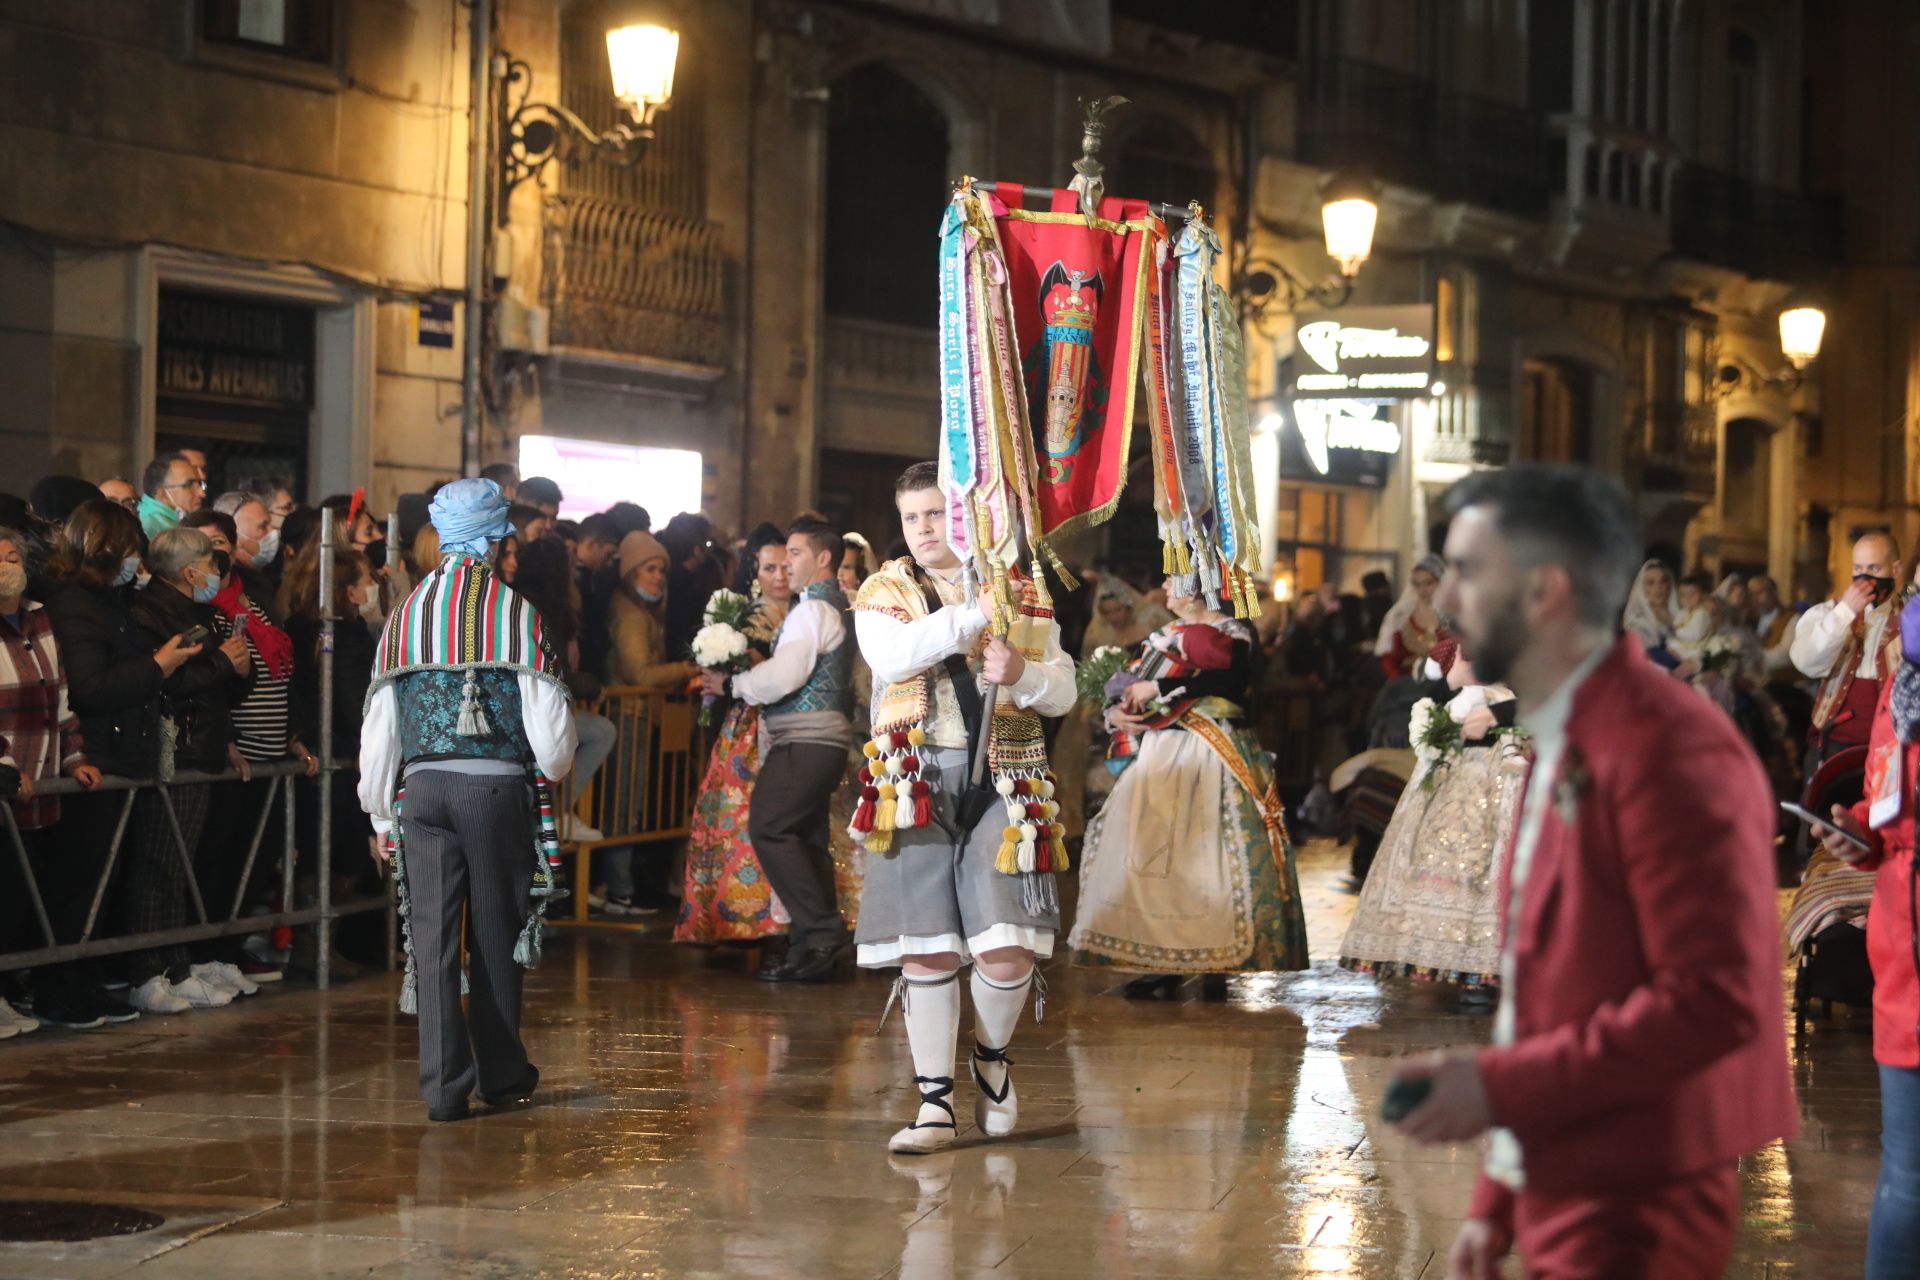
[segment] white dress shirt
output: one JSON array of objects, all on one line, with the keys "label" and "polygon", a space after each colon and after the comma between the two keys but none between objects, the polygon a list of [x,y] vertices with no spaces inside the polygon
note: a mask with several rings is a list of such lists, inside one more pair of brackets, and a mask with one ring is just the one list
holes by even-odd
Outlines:
[{"label": "white dress shirt", "polygon": [[[1823,680],[1831,676],[1845,646],[1857,615],[1844,601],[1834,600],[1813,606],[1800,619],[1794,630],[1790,651],[1792,662],[1802,674],[1810,678]],[[1861,679],[1879,680],[1878,663],[1886,626],[1893,613],[1893,601],[1869,608],[1866,613],[1866,634],[1855,675]]]},{"label": "white dress shirt", "polygon": [[[773,654],[759,666],[733,676],[729,685],[734,696],[751,705],[768,706],[801,689],[811,677],[819,660],[849,640],[840,610],[823,599],[804,599],[791,608],[777,636]],[[760,729],[763,758],[779,745],[800,743],[847,748],[853,735],[850,715],[826,709],[761,717]]]},{"label": "white dress shirt", "polygon": [[756,667],[734,675],[729,684],[734,697],[757,707],[775,703],[802,688],[811,676],[821,655],[833,652],[847,637],[840,610],[823,599],[806,599],[793,606],[778,633],[772,655]]},{"label": "white dress shirt", "polygon": [[[932,670],[935,678],[927,733],[931,746],[966,748],[966,730],[942,662],[950,655],[970,656],[989,620],[979,604],[948,604],[910,623],[870,609],[856,612],[855,627],[860,649],[874,675],[876,696],[885,687]],[[1043,658],[1026,660],[1020,679],[1000,692],[1011,697],[1015,706],[1043,716],[1061,716],[1070,711],[1077,698],[1073,662],[1062,649],[1058,624],[1049,620]],[[927,571],[953,587],[959,570],[946,574]]]},{"label": "white dress shirt", "polygon": [[[1510,869],[1510,889],[1501,958],[1501,994],[1494,1025],[1493,1044],[1505,1046],[1515,1042],[1516,938],[1520,929],[1525,886],[1547,812],[1555,801],[1556,775],[1566,748],[1566,729],[1579,688],[1613,650],[1612,644],[1601,644],[1535,712],[1521,715],[1519,721],[1531,737],[1534,755]],[[1514,1189],[1523,1186],[1522,1155],[1517,1138],[1507,1129],[1497,1127],[1490,1132],[1486,1163],[1487,1175]]]},{"label": "white dress shirt", "polygon": [[[377,833],[385,835],[393,824],[392,802],[402,763],[399,712],[395,681],[388,681],[374,694],[363,721],[358,796]],[[563,686],[523,670],[516,677],[521,703],[523,726],[538,769],[548,779],[558,781],[570,772],[577,743],[570,698]]]}]

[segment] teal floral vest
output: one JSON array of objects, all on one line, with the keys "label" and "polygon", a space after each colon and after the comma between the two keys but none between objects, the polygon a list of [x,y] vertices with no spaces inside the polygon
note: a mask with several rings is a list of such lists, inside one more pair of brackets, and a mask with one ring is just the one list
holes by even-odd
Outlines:
[{"label": "teal floral vest", "polygon": [[854,704],[852,675],[855,646],[850,605],[835,579],[826,579],[812,584],[802,592],[802,600],[824,600],[840,613],[844,630],[842,644],[818,657],[813,671],[801,687],[786,697],[767,706],[764,715],[771,717],[801,713],[829,712],[851,717]]},{"label": "teal floral vest", "polygon": [[467,674],[460,671],[422,669],[395,676],[396,697],[404,712],[399,718],[403,763],[439,759],[489,759],[532,765],[534,761],[525,733],[521,698],[516,673],[502,669],[481,669],[474,672],[480,706],[489,731],[476,737],[457,732]]}]

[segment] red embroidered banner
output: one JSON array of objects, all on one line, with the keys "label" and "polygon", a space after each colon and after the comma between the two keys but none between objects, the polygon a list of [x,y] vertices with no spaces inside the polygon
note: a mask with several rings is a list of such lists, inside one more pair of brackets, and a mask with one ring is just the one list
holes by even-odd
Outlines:
[{"label": "red embroidered banner", "polygon": [[1154,240],[1166,232],[1145,201],[1105,198],[1091,221],[1079,213],[1077,192],[1056,189],[1049,210],[1026,209],[1019,187],[1008,183],[994,192],[995,223],[1006,261],[1016,337],[1038,467],[1037,485],[1041,537],[1102,523],[1114,513],[1125,480],[1136,389],[1140,381],[1147,279]]}]

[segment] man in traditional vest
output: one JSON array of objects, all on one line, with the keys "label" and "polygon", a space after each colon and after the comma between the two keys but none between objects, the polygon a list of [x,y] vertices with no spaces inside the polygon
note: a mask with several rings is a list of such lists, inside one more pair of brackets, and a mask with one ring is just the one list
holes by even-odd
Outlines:
[{"label": "man in traditional vest", "polygon": [[[938,1151],[952,1146],[957,1128],[951,1096],[960,1015],[959,968],[973,962],[975,1121],[985,1137],[1004,1137],[1016,1128],[1017,1104],[1006,1051],[1036,975],[1035,960],[1051,955],[1059,920],[1053,873],[1067,869],[1040,716],[1063,716],[1076,701],[1073,661],[1061,650],[1058,626],[1031,583],[1024,590],[1023,620],[1014,640],[987,637],[989,616],[967,596],[962,563],[946,539],[946,502],[935,463],[911,466],[896,484],[896,502],[911,557],[889,562],[863,584],[854,611],[860,649],[874,675],[873,729],[851,831],[867,848],[857,935],[860,966],[903,969],[898,984],[920,1104],[915,1120],[892,1137],[889,1149],[902,1155]],[[969,744],[989,733],[990,788],[969,796]],[[975,727],[984,713],[981,678],[998,689],[990,730]]]},{"label": "man in traditional vest", "polygon": [[1792,662],[1791,649],[1800,619],[1798,614],[1781,600],[1778,583],[1769,575],[1755,575],[1748,579],[1749,619],[1764,654],[1764,674],[1766,683],[1773,685],[1789,685],[1799,682],[1800,676]]},{"label": "man in traditional vest", "polygon": [[[359,798],[379,833],[388,838],[408,944],[401,1010],[420,1014],[420,1089],[435,1122],[465,1119],[475,1089],[490,1107],[525,1102],[539,1081],[519,1036],[523,970],[538,964],[541,918],[554,891],[557,850],[549,783],[567,775],[577,746],[570,699],[535,609],[497,577],[493,569],[502,540],[513,534],[506,497],[492,480],[462,479],[442,487],[429,509],[444,557],[389,618],[379,647],[363,725]],[[461,944],[463,911],[469,920],[470,1010],[462,1012]]]},{"label": "man in traditional vest", "polygon": [[1883,677],[1897,670],[1901,655],[1899,628],[1886,625],[1894,614],[1902,568],[1897,542],[1886,532],[1871,532],[1859,538],[1853,548],[1853,580],[1838,599],[1813,606],[1798,622],[1790,650],[1793,663],[1804,676],[1823,682],[1815,704],[1812,726],[1815,765],[1847,747],[1867,744]]},{"label": "man in traditional vest", "polygon": [[704,677],[705,688],[763,707],[762,760],[750,801],[749,832],[757,859],[790,918],[790,948],[785,963],[762,969],[756,976],[773,981],[820,982],[835,978],[852,943],[838,905],[829,830],[831,797],[845,779],[852,729],[854,648],[847,601],[836,580],[843,539],[839,531],[821,520],[802,517],[790,527],[787,547],[790,581],[798,599],[783,622],[770,657],[755,668],[731,677],[710,670]]}]

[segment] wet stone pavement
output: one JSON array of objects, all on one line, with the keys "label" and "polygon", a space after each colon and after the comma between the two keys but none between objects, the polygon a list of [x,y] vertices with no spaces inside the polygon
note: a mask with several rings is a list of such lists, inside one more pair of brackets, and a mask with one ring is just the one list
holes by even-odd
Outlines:
[{"label": "wet stone pavement", "polygon": [[[1342,853],[1320,844],[1302,855],[1316,965],[1309,973],[1236,979],[1229,1002],[1127,1002],[1110,993],[1117,980],[1052,964],[1048,1019],[1015,1040],[1023,1132],[1001,1143],[980,1139],[963,1105],[961,1143],[950,1155],[889,1158],[883,1141],[912,1112],[907,1051],[897,1023],[873,1037],[887,983],[876,974],[831,987],[773,988],[749,980],[743,953],[693,953],[653,940],[559,941],[529,985],[528,1043],[545,1076],[536,1106],[450,1125],[429,1125],[414,1091],[414,1022],[393,1011],[394,980],[381,974],[322,993],[290,986],[228,1008],[79,1035],[43,1032],[0,1045],[0,1198],[108,1201],[154,1211],[167,1221],[149,1233],[74,1244],[0,1244],[0,1277],[865,1277],[1437,1277],[1471,1187],[1475,1149],[1414,1149],[1373,1119],[1395,1055],[1484,1038],[1490,1019],[1455,1012],[1449,991],[1347,975],[1330,965],[1353,900],[1338,892]],[[1745,1161],[1746,1219],[1731,1276],[1836,1279],[1860,1275],[1877,1160],[1877,1098],[1866,1019],[1842,1013],[1811,1031],[1796,1060],[1805,1132]]]}]

